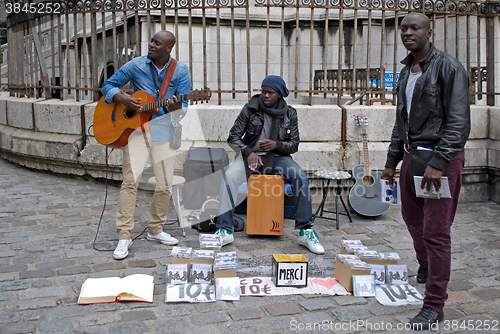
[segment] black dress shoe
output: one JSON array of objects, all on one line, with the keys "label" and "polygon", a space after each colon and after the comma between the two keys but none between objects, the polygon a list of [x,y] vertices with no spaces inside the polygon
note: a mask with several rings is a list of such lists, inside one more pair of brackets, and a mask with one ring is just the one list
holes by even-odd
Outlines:
[{"label": "black dress shoe", "polygon": [[431,324],[435,324],[439,321],[443,321],[444,317],[444,312],[438,312],[433,309],[429,307],[423,306],[418,315],[409,321],[409,323],[412,327],[413,330],[428,330]]},{"label": "black dress shoe", "polygon": [[426,267],[420,266],[417,273],[417,282],[420,283],[426,283],[426,282],[428,275],[428,268]]}]

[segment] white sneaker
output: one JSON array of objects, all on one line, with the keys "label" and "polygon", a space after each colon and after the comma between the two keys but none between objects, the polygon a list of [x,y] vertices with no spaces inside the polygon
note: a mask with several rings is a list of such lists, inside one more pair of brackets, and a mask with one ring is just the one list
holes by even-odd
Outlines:
[{"label": "white sneaker", "polygon": [[318,254],[323,254],[325,251],[323,247],[319,241],[317,233],[312,229],[301,229],[299,233],[298,242],[301,245],[306,247],[312,252]]},{"label": "white sneaker", "polygon": [[159,241],[163,244],[168,245],[176,245],[178,242],[178,240],[170,235],[170,234],[163,232],[160,233],[155,235],[148,233],[147,240],[152,241]]},{"label": "white sneaker", "polygon": [[113,254],[114,259],[119,260],[123,259],[127,257],[129,253],[128,251],[128,247],[132,244],[132,239],[120,239],[116,248]]},{"label": "white sneaker", "polygon": [[234,241],[234,237],[231,231],[223,228],[218,228],[214,234],[219,236],[219,237],[221,241],[221,246],[224,246]]}]

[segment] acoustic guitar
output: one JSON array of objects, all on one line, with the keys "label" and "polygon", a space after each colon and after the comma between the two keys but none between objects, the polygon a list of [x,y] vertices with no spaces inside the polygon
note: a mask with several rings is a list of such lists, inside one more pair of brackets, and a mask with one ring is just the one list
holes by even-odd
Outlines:
[{"label": "acoustic guitar", "polygon": [[363,145],[364,165],[358,165],[353,170],[353,175],[355,179],[355,185],[350,189],[349,199],[350,205],[356,213],[362,216],[366,216],[373,217],[378,216],[386,212],[389,208],[390,204],[381,201],[381,172],[372,172],[370,166],[367,139],[367,134],[366,130],[368,123],[366,116],[362,115],[356,115],[356,123],[361,127],[362,131]]},{"label": "acoustic guitar", "polygon": [[[147,123],[150,117],[158,112],[158,108],[166,106],[167,99],[156,101],[152,95],[142,91],[136,91],[131,97],[140,98],[142,109],[138,111],[131,110],[121,103],[115,102],[108,104],[104,101],[104,96],[100,99],[96,107],[93,120],[93,129],[96,140],[100,143],[107,146],[115,148],[120,148],[126,145],[132,132],[140,127],[144,132]],[[189,94],[185,94],[177,96],[178,101],[182,102],[188,100],[195,101],[208,101],[211,97],[211,92],[209,88],[201,90],[192,90]]]}]

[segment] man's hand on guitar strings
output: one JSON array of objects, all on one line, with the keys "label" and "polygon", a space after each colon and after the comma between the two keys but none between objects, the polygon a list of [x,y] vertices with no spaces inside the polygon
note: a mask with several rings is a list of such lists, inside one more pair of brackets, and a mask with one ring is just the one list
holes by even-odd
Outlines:
[{"label": "man's hand on guitar strings", "polygon": [[142,109],[141,103],[140,105],[141,99],[139,98],[133,97],[126,93],[120,93],[122,94],[117,94],[113,97],[113,101],[121,103],[126,106],[126,107],[135,111],[138,111]]},{"label": "man's hand on guitar strings", "polygon": [[176,96],[172,96],[174,97],[168,99],[167,102],[167,106],[169,110],[173,113],[176,118],[177,118],[181,117],[184,113],[184,112],[182,108],[182,102],[178,101],[177,97]]}]

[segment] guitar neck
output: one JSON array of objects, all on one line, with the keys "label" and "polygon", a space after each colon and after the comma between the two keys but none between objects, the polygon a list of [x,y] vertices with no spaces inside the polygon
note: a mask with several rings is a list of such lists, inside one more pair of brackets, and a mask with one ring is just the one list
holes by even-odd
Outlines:
[{"label": "guitar neck", "polygon": [[[143,112],[163,107],[167,105],[167,103],[168,99],[162,99],[164,100],[153,101],[155,102],[147,103],[142,105],[142,110],[139,112]],[[176,95],[178,102],[183,102],[190,99],[190,94],[182,94],[177,96]]]},{"label": "guitar neck", "polygon": [[364,165],[364,169],[365,175],[371,175],[371,171],[370,167],[369,158],[368,148],[367,137],[366,128],[362,128],[363,146]]}]

